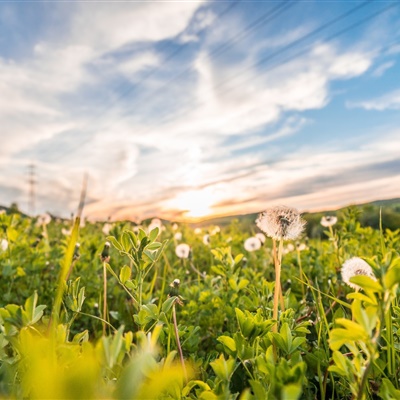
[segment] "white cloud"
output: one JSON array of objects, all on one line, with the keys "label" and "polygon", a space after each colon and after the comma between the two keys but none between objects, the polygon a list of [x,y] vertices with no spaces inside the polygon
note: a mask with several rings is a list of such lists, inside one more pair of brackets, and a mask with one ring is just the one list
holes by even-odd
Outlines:
[{"label": "white cloud", "polygon": [[347,105],[350,108],[363,108],[367,110],[374,110],[381,111],[389,109],[400,109],[400,89],[388,93],[382,96],[369,100],[354,102],[348,102]]},{"label": "white cloud", "polygon": [[373,70],[371,75],[375,77],[380,77],[384,75],[386,71],[393,67],[395,64],[395,62],[393,61],[389,61],[385,62],[376,67],[374,71]]},{"label": "white cloud", "polygon": [[83,43],[101,52],[105,52],[128,44],[132,42],[145,41],[158,41],[175,37],[183,31],[192,17],[194,12],[202,5],[203,1],[194,2],[176,2],[172,4],[168,2],[102,3],[82,3],[73,20],[71,28],[73,42]]}]

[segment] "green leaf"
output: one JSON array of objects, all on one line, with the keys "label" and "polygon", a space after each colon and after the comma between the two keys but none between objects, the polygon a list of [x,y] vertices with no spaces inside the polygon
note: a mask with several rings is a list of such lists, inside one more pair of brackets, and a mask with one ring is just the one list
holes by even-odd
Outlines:
[{"label": "green leaf", "polygon": [[10,226],[7,229],[7,236],[9,240],[9,241],[14,242],[17,240],[18,236],[18,231],[14,228]]},{"label": "green leaf", "polygon": [[350,282],[354,283],[359,286],[363,289],[366,290],[370,290],[374,292],[379,292],[379,293],[383,292],[383,289],[379,282],[375,280],[368,276],[362,275],[358,275],[351,278],[350,277]]},{"label": "green leaf", "polygon": [[123,268],[122,266],[119,276],[119,278],[122,284],[125,284],[129,279],[130,281],[131,274],[132,272],[130,267],[126,265]]},{"label": "green leaf", "polygon": [[160,231],[158,227],[156,227],[150,232],[149,237],[150,242],[154,242],[155,240],[158,236]]},{"label": "green leaf", "polygon": [[177,299],[177,296],[174,296],[167,298],[166,302],[165,300],[162,306],[162,310],[165,314],[166,313],[172,308],[172,306]]},{"label": "green leaf", "polygon": [[386,288],[390,289],[395,285],[400,283],[400,266],[396,265],[388,270],[383,279],[383,282]]},{"label": "green leaf", "polygon": [[120,242],[125,252],[129,253],[132,247],[132,243],[129,236],[125,230],[124,233],[123,231],[120,238]]},{"label": "green leaf", "polygon": [[283,386],[282,391],[282,400],[298,400],[302,393],[302,385],[300,384],[288,384]]},{"label": "green leaf", "polygon": [[243,254],[239,254],[235,257],[234,262],[236,264],[240,263],[244,256]]},{"label": "green leaf", "polygon": [[108,236],[107,239],[119,252],[123,251],[123,247],[122,246],[114,236]]},{"label": "green leaf", "polygon": [[236,345],[234,339],[228,336],[219,336],[217,340],[223,344],[225,346],[232,352],[236,352]]},{"label": "green leaf", "polygon": [[140,228],[139,227],[138,238],[140,242],[144,239],[143,238],[147,237],[147,236],[144,230]]},{"label": "green leaf", "polygon": [[226,361],[222,353],[219,358],[212,362],[210,362],[210,365],[219,379],[223,381],[228,382],[234,370],[235,362],[234,358],[230,358]]},{"label": "green leaf", "polygon": [[155,242],[151,243],[146,246],[146,250],[155,250],[159,249],[162,245],[160,242]]}]

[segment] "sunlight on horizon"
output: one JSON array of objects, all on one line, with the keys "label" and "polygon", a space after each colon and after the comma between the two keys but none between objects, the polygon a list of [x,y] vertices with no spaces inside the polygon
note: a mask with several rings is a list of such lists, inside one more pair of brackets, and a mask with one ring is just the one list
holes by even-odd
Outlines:
[{"label": "sunlight on horizon", "polygon": [[206,189],[190,190],[177,195],[171,202],[175,209],[183,211],[182,216],[185,218],[200,218],[210,216],[213,214],[212,207],[220,200],[218,195],[214,191],[209,188]]}]

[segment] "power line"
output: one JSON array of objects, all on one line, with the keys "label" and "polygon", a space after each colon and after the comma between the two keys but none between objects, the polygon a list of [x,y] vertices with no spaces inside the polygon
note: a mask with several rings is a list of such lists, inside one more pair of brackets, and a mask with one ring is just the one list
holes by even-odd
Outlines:
[{"label": "power line", "polygon": [[[248,36],[254,29],[259,28],[263,24],[271,21],[286,11],[298,2],[298,0],[286,0],[269,10],[247,26],[244,30],[236,35],[227,42],[219,46],[210,53],[210,55],[218,57],[224,53],[236,43]],[[139,99],[141,103],[151,99],[155,95],[186,74],[191,71],[192,67],[188,67],[172,78],[156,90],[147,95],[144,99]],[[92,140],[88,138],[75,147],[64,153],[60,156],[63,157],[76,149]],[[130,88],[115,100],[114,105],[120,100],[131,92],[134,88]],[[218,18],[230,11],[239,2],[236,2],[221,13]],[[171,54],[171,57],[168,57],[166,61],[170,60],[185,47],[181,47],[175,52]],[[145,79],[152,75],[159,68],[155,68],[150,73],[146,75]],[[112,123],[107,125],[104,129],[110,128],[116,122],[115,119]],[[122,120],[124,116],[122,117],[117,120]],[[143,84],[142,80],[141,84]]]},{"label": "power line", "polygon": [[[160,66],[156,66],[148,71],[144,76],[142,76],[139,83],[135,85],[132,85],[124,90],[118,94],[118,96],[106,104],[104,108],[93,116],[92,119],[101,116],[106,112],[110,111],[115,105],[123,99],[131,94],[135,90],[137,90],[144,86],[144,83],[158,71],[160,70]],[[179,54],[186,49],[188,44],[184,43],[177,48],[168,55],[163,61],[163,66],[168,62],[175,58]],[[218,20],[235,8],[242,0],[235,0],[216,16],[213,22]],[[205,31],[208,27],[206,26],[197,32],[199,34]],[[86,128],[84,126],[83,130]]]},{"label": "power line", "polygon": [[[279,4],[271,10],[264,14],[259,18],[251,23],[244,31],[240,32],[235,36],[227,42],[217,47],[217,48],[210,52],[210,56],[218,57],[224,53],[235,44],[249,35],[253,29],[260,27],[262,23],[270,22],[281,14],[286,11],[295,4],[297,0],[286,0]],[[139,99],[141,103],[143,103],[148,100],[149,100],[159,92],[161,92],[174,82],[185,75],[192,70],[191,65],[169,80],[159,88],[149,94],[143,99]]]},{"label": "power line", "polygon": [[[399,4],[399,3],[395,4],[392,4],[353,24],[327,37],[324,41],[328,42],[344,34],[373,19]],[[271,71],[297,58],[302,55],[306,54],[309,50],[315,43],[315,41],[305,47],[300,51],[291,56],[288,57],[282,61],[274,64],[269,68],[262,71],[264,72]],[[178,117],[182,116],[186,114],[188,110],[193,109],[193,105],[189,108],[184,109],[179,112],[164,119],[161,123],[166,123],[172,121]],[[237,86],[244,84],[240,81],[240,84],[229,88],[219,93],[220,95],[228,93],[237,88]],[[212,88],[214,89],[219,88],[228,81],[233,80],[229,77],[228,79],[217,85]],[[204,101],[195,105],[198,109],[199,108],[207,105],[207,101]],[[251,67],[255,67],[265,62],[265,60],[261,60],[261,62],[256,63]],[[241,75],[245,72],[243,71],[235,75],[235,78],[240,75]],[[151,131],[151,129],[147,129],[144,133]],[[246,80],[248,81],[252,79],[251,78]],[[247,67],[245,73],[248,69]]]},{"label": "power line", "polygon": [[35,207],[36,193],[35,186],[37,182],[36,177],[36,168],[35,164],[32,163],[28,165],[28,198],[29,196],[28,205],[28,210],[31,216],[35,215]]},{"label": "power line", "polygon": [[[325,23],[314,30],[293,42],[280,49],[274,53],[270,54],[251,66],[251,68],[261,65],[273,59],[276,55],[281,54],[285,51],[294,47],[294,42],[298,45],[302,41],[330,26],[349,15],[360,10],[364,6],[371,3],[371,1],[367,1],[361,4]],[[336,32],[324,39],[326,43],[336,38],[360,26],[373,19],[397,5],[399,3],[393,3],[388,6],[354,23],[347,27]],[[274,64],[269,68],[263,70],[263,72],[270,71],[291,61],[308,52],[308,50],[316,43],[314,42],[305,46],[303,49],[281,61]],[[160,124],[164,124],[186,114],[189,110],[193,108],[193,104],[189,107],[173,115],[168,116],[159,122]],[[230,77],[212,88],[215,89],[220,87],[227,82],[231,81],[246,72],[249,68],[244,69],[234,76]],[[137,133],[142,135],[152,131],[155,128],[147,128]],[[233,90],[238,86],[233,86],[218,94],[224,94]],[[194,106],[201,107],[207,105],[207,101],[204,101]],[[81,146],[90,140],[90,139],[78,145]],[[76,149],[72,149],[66,154]],[[114,124],[117,121],[113,121]]]},{"label": "power line", "polygon": [[[395,4],[392,4],[345,28],[340,30],[324,39],[326,43],[375,18],[385,12],[399,3]],[[300,38],[295,41],[297,44],[306,37],[310,37],[312,33],[319,32],[325,28],[332,25],[333,21],[338,22],[338,20],[342,19],[354,12],[359,10],[364,6],[371,3],[367,1],[342,14],[330,21],[322,25],[313,31]],[[275,64],[271,67],[263,70],[263,72],[270,71],[291,61],[308,52],[309,50],[315,43],[314,42],[304,47],[301,51],[300,51]],[[293,47],[293,42],[276,52],[269,55],[251,66],[253,68],[260,65],[273,58],[275,53],[283,53],[284,51]],[[186,114],[189,109],[188,108],[169,116],[159,123],[166,123]],[[214,86],[213,89],[218,89],[224,84],[231,81],[239,76],[248,71],[249,67],[246,67],[246,69]],[[236,88],[238,86],[233,86],[219,93],[220,95],[228,93]],[[196,104],[197,108],[207,105],[207,101]],[[151,131],[151,127],[140,134],[144,134]],[[193,108],[192,104],[189,108]],[[242,85],[243,81],[239,84]]]}]

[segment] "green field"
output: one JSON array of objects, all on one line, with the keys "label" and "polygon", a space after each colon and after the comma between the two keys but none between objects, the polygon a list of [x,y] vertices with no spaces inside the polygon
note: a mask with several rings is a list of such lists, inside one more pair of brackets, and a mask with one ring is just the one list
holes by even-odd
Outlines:
[{"label": "green field", "polygon": [[[343,399],[400,399],[400,309],[398,305],[398,288],[400,281],[400,241],[397,206],[384,210],[381,230],[378,204],[362,208],[351,207],[335,212],[339,222],[325,229],[319,224],[322,214],[307,214],[308,225],[301,236],[294,241],[267,240],[258,250],[246,251],[244,241],[260,232],[252,217],[231,220],[217,228],[214,221],[197,227],[163,221],[162,226],[149,231],[147,221],[141,227],[129,222],[98,223],[53,219],[48,223],[16,213],[0,213],[0,398],[9,399]],[[360,257],[371,267],[373,275],[356,272],[349,285],[342,280],[341,265],[354,257]],[[282,256],[280,285],[276,282],[277,261]],[[185,246],[176,247],[183,242],[191,248],[187,257]],[[282,287],[282,297],[275,289]],[[277,309],[277,321],[272,317]]]}]

